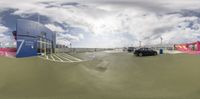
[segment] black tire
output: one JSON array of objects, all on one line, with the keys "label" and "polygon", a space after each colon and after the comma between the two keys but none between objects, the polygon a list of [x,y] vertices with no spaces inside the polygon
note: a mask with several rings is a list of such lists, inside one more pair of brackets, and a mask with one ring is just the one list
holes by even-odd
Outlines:
[{"label": "black tire", "polygon": [[139,53],[138,56],[141,56],[139,57],[143,56],[143,53]]},{"label": "black tire", "polygon": [[155,52],[154,55],[155,56],[158,54]]}]

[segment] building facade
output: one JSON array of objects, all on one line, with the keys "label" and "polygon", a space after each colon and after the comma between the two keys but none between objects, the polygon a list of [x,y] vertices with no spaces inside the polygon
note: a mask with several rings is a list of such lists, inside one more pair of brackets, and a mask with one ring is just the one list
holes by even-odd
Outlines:
[{"label": "building facade", "polygon": [[17,21],[16,31],[13,33],[15,37],[17,44],[16,58],[17,57],[27,57],[32,56],[43,55],[50,54],[55,52],[56,44],[56,37],[55,33],[54,33],[49,29],[43,25],[37,22],[32,21],[28,20],[20,19]]}]

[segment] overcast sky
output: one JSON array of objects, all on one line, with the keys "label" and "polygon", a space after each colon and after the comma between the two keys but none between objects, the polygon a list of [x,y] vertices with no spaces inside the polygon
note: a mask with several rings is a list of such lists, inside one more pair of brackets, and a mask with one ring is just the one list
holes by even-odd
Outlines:
[{"label": "overcast sky", "polygon": [[196,41],[200,39],[200,0],[166,0],[168,1],[160,0],[83,0],[85,1],[77,0],[74,3],[74,0],[18,0],[16,3],[16,0],[0,0],[0,41],[6,45],[10,45],[7,43],[13,42],[10,36],[11,35],[11,31],[15,30],[16,19],[27,19],[37,21],[37,15],[40,15],[41,19],[40,22],[53,31],[57,34],[57,43],[67,45],[68,45],[71,41],[74,47],[119,47],[133,45],[138,46],[139,41],[143,41],[142,43],[143,45],[154,44],[160,44],[160,37],[162,37],[165,44],[171,44]]}]

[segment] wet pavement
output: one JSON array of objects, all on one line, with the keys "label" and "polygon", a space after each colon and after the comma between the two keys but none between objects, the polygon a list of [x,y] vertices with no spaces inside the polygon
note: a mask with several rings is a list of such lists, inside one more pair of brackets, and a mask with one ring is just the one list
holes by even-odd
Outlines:
[{"label": "wet pavement", "polygon": [[72,54],[72,56],[82,59],[87,60],[87,61],[72,63],[56,62],[43,59],[36,57],[20,59],[0,57],[0,99],[199,99],[200,97],[200,71],[199,73],[200,67],[199,63],[200,59],[200,56],[182,54],[178,54],[170,55],[169,54],[156,56],[144,57],[136,57],[129,53],[114,53],[98,52],[96,53],[86,53]]}]

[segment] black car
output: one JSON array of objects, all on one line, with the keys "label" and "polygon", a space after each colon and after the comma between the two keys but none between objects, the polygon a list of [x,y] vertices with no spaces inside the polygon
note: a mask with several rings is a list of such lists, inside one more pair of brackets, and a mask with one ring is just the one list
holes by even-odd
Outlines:
[{"label": "black car", "polygon": [[139,56],[153,56],[157,55],[157,51],[155,51],[149,48],[141,48],[137,50],[135,50],[134,55]]}]

